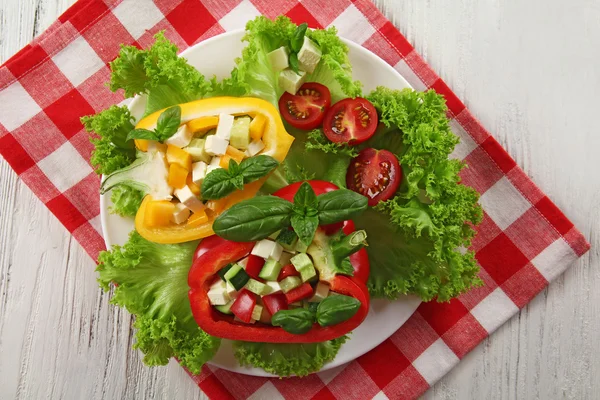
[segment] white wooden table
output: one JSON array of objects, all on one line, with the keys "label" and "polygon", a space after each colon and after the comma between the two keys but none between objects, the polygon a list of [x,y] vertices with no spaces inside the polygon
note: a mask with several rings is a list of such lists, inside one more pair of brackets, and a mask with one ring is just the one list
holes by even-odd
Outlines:
[{"label": "white wooden table", "polygon": [[[598,119],[600,112],[600,6],[593,0],[468,1],[376,0],[377,5],[393,21],[534,180],[563,209],[592,243],[592,250],[519,313],[469,355],[424,396],[428,399],[600,399],[600,230],[600,135]],[[93,262],[28,188],[20,182],[4,160],[0,160],[0,399],[136,399],[147,398],[194,399],[204,397],[174,361],[167,367],[150,369],[142,365],[138,352],[131,350],[130,314],[108,304],[108,297],[98,289]],[[74,0],[0,0],[0,63],[5,61],[57,18]]]}]

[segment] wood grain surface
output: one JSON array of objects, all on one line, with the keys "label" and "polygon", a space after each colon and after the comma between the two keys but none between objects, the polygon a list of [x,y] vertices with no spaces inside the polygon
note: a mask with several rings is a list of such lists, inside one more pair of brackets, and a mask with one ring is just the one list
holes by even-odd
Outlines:
[{"label": "wood grain surface", "polygon": [[[600,133],[596,119],[599,112],[600,66],[600,2],[593,0],[468,1],[376,0],[377,7],[402,31],[424,57],[543,190],[561,207],[592,243],[592,250],[500,329],[464,358],[462,362],[423,396],[428,399],[600,399],[600,231]],[[95,281],[94,264],[63,227],[0,158],[0,399],[196,399],[204,397],[177,364],[151,369],[142,365],[138,351],[132,351],[131,315],[108,304],[109,296],[100,291]],[[0,63],[5,61],[53,22],[74,1],[70,0],[0,0]]]}]

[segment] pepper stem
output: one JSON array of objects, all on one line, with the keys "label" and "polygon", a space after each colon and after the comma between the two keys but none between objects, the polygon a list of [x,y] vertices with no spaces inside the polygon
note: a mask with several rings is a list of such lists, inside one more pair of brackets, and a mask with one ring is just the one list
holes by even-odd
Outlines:
[{"label": "pepper stem", "polygon": [[344,237],[339,241],[332,244],[332,251],[334,256],[337,260],[341,260],[347,257],[363,248],[366,244],[367,233],[363,230],[358,230]]}]

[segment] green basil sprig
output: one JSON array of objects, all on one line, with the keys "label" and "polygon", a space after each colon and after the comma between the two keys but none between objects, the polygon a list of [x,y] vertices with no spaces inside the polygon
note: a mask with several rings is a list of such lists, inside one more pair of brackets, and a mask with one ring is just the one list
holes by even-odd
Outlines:
[{"label": "green basil sprig", "polygon": [[303,334],[309,331],[312,327],[315,320],[315,314],[308,309],[300,308],[295,308],[297,309],[283,310],[278,311],[274,314],[271,321],[272,325],[280,327],[286,331],[293,334]]},{"label": "green basil sprig", "polygon": [[136,139],[156,140],[162,142],[171,137],[178,129],[181,124],[181,107],[177,105],[167,109],[161,113],[157,121],[156,127],[154,131],[145,129],[135,129],[129,132],[127,136],[127,140]]},{"label": "green basil sprig", "polygon": [[203,181],[201,186],[202,198],[208,200],[220,199],[237,190],[242,190],[244,185],[255,181],[265,176],[279,166],[279,162],[270,156],[264,155],[260,155],[253,157],[244,159],[239,165],[233,158],[229,162],[229,169],[218,168],[207,174]]},{"label": "green basil sprig", "polygon": [[291,225],[303,243],[309,245],[312,241],[318,225],[330,224],[354,218],[367,208],[368,201],[366,197],[347,189],[340,189],[316,196],[312,187],[305,181],[300,187],[294,198],[294,203],[274,196],[261,196],[246,200],[236,204],[221,214],[213,224],[213,229],[217,235],[229,240],[241,242],[258,240],[263,239],[275,232]]},{"label": "green basil sprig", "polygon": [[299,67],[298,54],[303,44],[305,35],[308,27],[307,23],[303,23],[297,27],[295,32],[290,41],[290,47],[289,62],[290,68],[298,74],[299,74]]},{"label": "green basil sprig", "polygon": [[338,294],[330,296],[322,300],[317,307],[316,316],[316,320],[320,325],[324,327],[338,324],[347,320],[354,316],[360,308],[361,303],[358,299],[348,296]]}]

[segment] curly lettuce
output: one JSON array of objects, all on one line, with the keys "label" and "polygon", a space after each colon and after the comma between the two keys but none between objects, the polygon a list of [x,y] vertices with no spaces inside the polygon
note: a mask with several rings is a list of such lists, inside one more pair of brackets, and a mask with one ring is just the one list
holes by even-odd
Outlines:
[{"label": "curly lettuce", "polygon": [[113,205],[110,208],[110,212],[125,217],[134,217],[138,210],[145,195],[145,193],[139,190],[124,185],[120,185],[111,190],[111,201]]},{"label": "curly lettuce", "polygon": [[240,365],[245,366],[259,367],[270,373],[283,377],[294,376],[302,377],[318,371],[322,368],[325,363],[333,360],[336,356],[341,346],[349,339],[346,335],[329,341],[317,343],[304,343],[300,344],[296,343],[285,344],[277,343],[261,343],[237,341],[233,343],[234,354]]},{"label": "curly lettuce", "polygon": [[135,314],[136,342],[133,347],[144,352],[144,363],[150,366],[166,365],[171,357],[175,357],[190,371],[195,374],[199,373],[203,364],[214,356],[220,344],[220,339],[207,334],[200,329],[193,318],[189,301],[187,279],[197,241],[178,244],[159,244],[147,241],[134,231],[130,235],[129,241],[123,246],[114,246],[111,251],[104,251],[99,255],[98,282],[103,289],[108,291],[112,283],[116,285],[110,303],[124,307],[131,313]]}]

